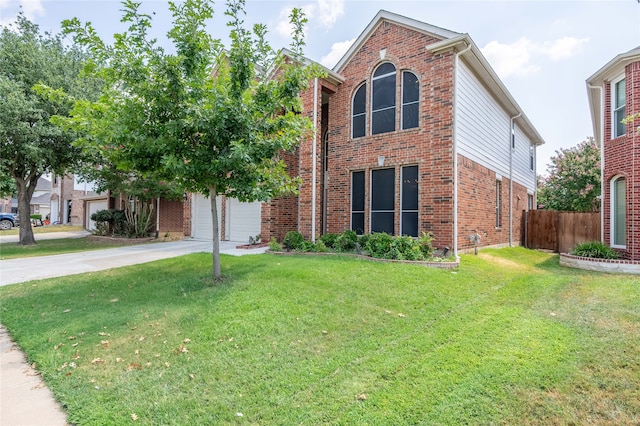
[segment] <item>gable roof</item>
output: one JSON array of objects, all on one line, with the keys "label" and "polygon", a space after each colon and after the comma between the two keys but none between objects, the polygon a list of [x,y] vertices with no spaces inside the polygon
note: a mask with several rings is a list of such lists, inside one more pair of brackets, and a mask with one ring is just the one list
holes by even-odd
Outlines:
[{"label": "gable roof", "polygon": [[588,99],[595,139],[598,144],[601,145],[603,126],[602,119],[604,98],[604,85],[617,77],[624,72],[626,65],[632,62],[640,61],[640,45],[626,52],[616,56],[592,75],[586,81]]},{"label": "gable roof", "polygon": [[333,69],[337,74],[344,68],[383,21],[389,22],[406,27],[421,33],[428,34],[440,40],[440,41],[424,47],[430,51],[436,53],[451,50],[459,52],[469,48],[461,57],[468,64],[488,90],[498,101],[511,117],[518,116],[517,124],[532,142],[537,146],[544,144],[544,140],[530,121],[522,109],[508,91],[479,49],[472,40],[468,34],[458,33],[384,10],[380,10]]},{"label": "gable roof", "polygon": [[335,66],[333,69],[335,72],[340,73],[343,67],[350,61],[352,57],[370,37],[382,21],[387,21],[404,26],[419,32],[430,35],[441,40],[453,38],[461,34],[446,29],[435,26],[384,10],[380,10]]}]

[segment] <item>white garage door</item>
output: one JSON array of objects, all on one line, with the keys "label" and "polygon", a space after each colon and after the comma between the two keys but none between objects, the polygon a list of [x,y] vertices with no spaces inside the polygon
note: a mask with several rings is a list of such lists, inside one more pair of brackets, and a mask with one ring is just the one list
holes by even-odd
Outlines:
[{"label": "white garage door", "polygon": [[226,212],[228,226],[227,228],[226,238],[231,241],[235,241],[245,243],[249,243],[250,237],[254,238],[261,233],[261,202],[243,203],[234,198],[228,201]]},{"label": "white garage door", "polygon": [[[213,237],[213,230],[211,210],[211,201],[209,198],[205,198],[202,194],[194,194],[192,198],[192,227],[191,234],[194,239],[205,240],[211,241]],[[221,197],[217,197],[217,209],[219,222],[221,219]]]},{"label": "white garage door", "polygon": [[87,230],[92,231],[96,229],[96,225],[95,221],[91,220],[91,215],[97,211],[104,210],[108,209],[108,204],[107,200],[99,200],[95,201],[86,201],[86,205],[87,217],[86,221],[87,225]]},{"label": "white garage door", "polygon": [[[226,207],[225,234],[226,240],[236,242],[249,243],[249,237],[255,238],[261,231],[261,202],[249,203],[242,203],[235,199],[228,199]],[[202,240],[211,240],[213,232],[209,198],[205,198],[200,194],[193,195],[192,214],[192,238]],[[221,197],[218,197],[217,208],[220,225],[222,220],[221,209]]]}]

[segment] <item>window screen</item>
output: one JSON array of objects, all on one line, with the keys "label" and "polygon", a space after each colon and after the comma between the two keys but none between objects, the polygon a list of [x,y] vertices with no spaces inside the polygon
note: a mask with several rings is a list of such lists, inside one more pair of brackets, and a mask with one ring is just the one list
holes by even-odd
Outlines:
[{"label": "window screen", "polygon": [[364,84],[358,88],[354,95],[352,107],[352,137],[355,138],[365,136],[366,118],[366,84]]},{"label": "window screen", "polygon": [[626,125],[621,122],[626,116],[626,81],[627,80],[623,79],[614,84],[614,118],[613,116],[614,137],[618,137],[624,135],[626,132]]},{"label": "window screen", "polygon": [[364,234],[364,217],[365,195],[365,176],[364,171],[352,172],[351,214],[351,230],[355,231],[359,235]]},{"label": "window screen", "polygon": [[413,72],[403,71],[402,94],[402,128],[406,129],[418,127],[419,103],[419,82],[417,77]]},{"label": "window screen", "polygon": [[371,232],[385,232],[394,235],[394,229],[395,195],[394,191],[395,179],[395,169],[387,169],[373,170],[371,173]]},{"label": "window screen", "polygon": [[401,234],[416,237],[418,236],[418,166],[415,166],[402,167],[402,178],[401,195],[402,199],[401,204]]},{"label": "window screen", "polygon": [[395,66],[390,63],[386,63],[379,66],[374,73],[372,80],[372,134],[376,134],[393,131],[395,130],[395,98],[396,76]]},{"label": "window screen", "polygon": [[612,200],[613,206],[612,213],[613,231],[612,235],[613,245],[620,246],[626,246],[626,182],[625,178],[619,178],[614,181],[612,194],[613,198]]}]

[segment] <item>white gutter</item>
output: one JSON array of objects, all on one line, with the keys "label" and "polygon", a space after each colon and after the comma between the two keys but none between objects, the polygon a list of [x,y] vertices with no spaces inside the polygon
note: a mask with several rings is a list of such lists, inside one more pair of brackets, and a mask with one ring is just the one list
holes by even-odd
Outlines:
[{"label": "white gutter", "polygon": [[600,95],[601,112],[600,133],[600,139],[599,143],[601,166],[601,177],[600,181],[601,187],[601,202],[600,206],[601,220],[601,242],[604,243],[605,242],[604,235],[604,212],[605,208],[604,204],[605,198],[604,169],[605,162],[604,149],[604,116],[605,112],[604,107],[604,90],[603,86],[593,86],[588,83],[588,89],[594,89],[598,90]]},{"label": "white gutter", "polygon": [[159,234],[159,230],[160,212],[160,197],[157,198],[156,218],[156,238],[158,238]]},{"label": "white gutter", "polygon": [[513,152],[515,148],[515,134],[514,121],[523,115],[520,113],[515,116],[511,117],[510,122],[510,127],[509,150],[510,153],[509,158],[509,202],[509,247],[513,247],[513,213],[512,209],[513,205]]},{"label": "white gutter", "polygon": [[456,130],[458,120],[457,119],[457,103],[456,103],[459,62],[459,56],[467,52],[471,49],[472,45],[470,43],[466,48],[456,53],[454,57],[454,85],[453,108],[453,122],[454,124],[452,132],[453,146],[453,177],[454,181],[453,208],[454,217],[453,222],[453,254],[457,259],[458,255],[458,180],[458,162]]},{"label": "white gutter", "polygon": [[317,109],[318,97],[318,80],[317,76],[314,80],[314,92],[313,123],[313,134],[312,157],[312,211],[311,234],[311,241],[315,243],[316,235],[316,181],[317,167],[316,163],[317,147],[317,121],[318,113]]}]

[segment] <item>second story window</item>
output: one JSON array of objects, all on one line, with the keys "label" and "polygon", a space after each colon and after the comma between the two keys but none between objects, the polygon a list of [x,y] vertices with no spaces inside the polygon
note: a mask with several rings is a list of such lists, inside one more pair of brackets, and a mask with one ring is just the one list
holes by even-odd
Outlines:
[{"label": "second story window", "polygon": [[405,70],[402,74],[402,129],[408,129],[418,127],[419,105],[419,82],[417,76],[413,73]]},{"label": "second story window", "polygon": [[352,109],[352,137],[356,138],[365,136],[366,120],[366,84],[362,84],[356,91],[353,98]]},{"label": "second story window", "polygon": [[613,138],[620,137],[626,133],[626,125],[620,121],[626,117],[626,80],[623,78],[612,84],[612,93],[613,121],[612,125],[613,131]]},{"label": "second story window", "polygon": [[382,63],[375,71],[372,78],[372,102],[371,125],[371,134],[376,134],[394,131],[395,127],[396,96],[395,92],[396,84],[396,69],[394,65],[390,63]]}]

